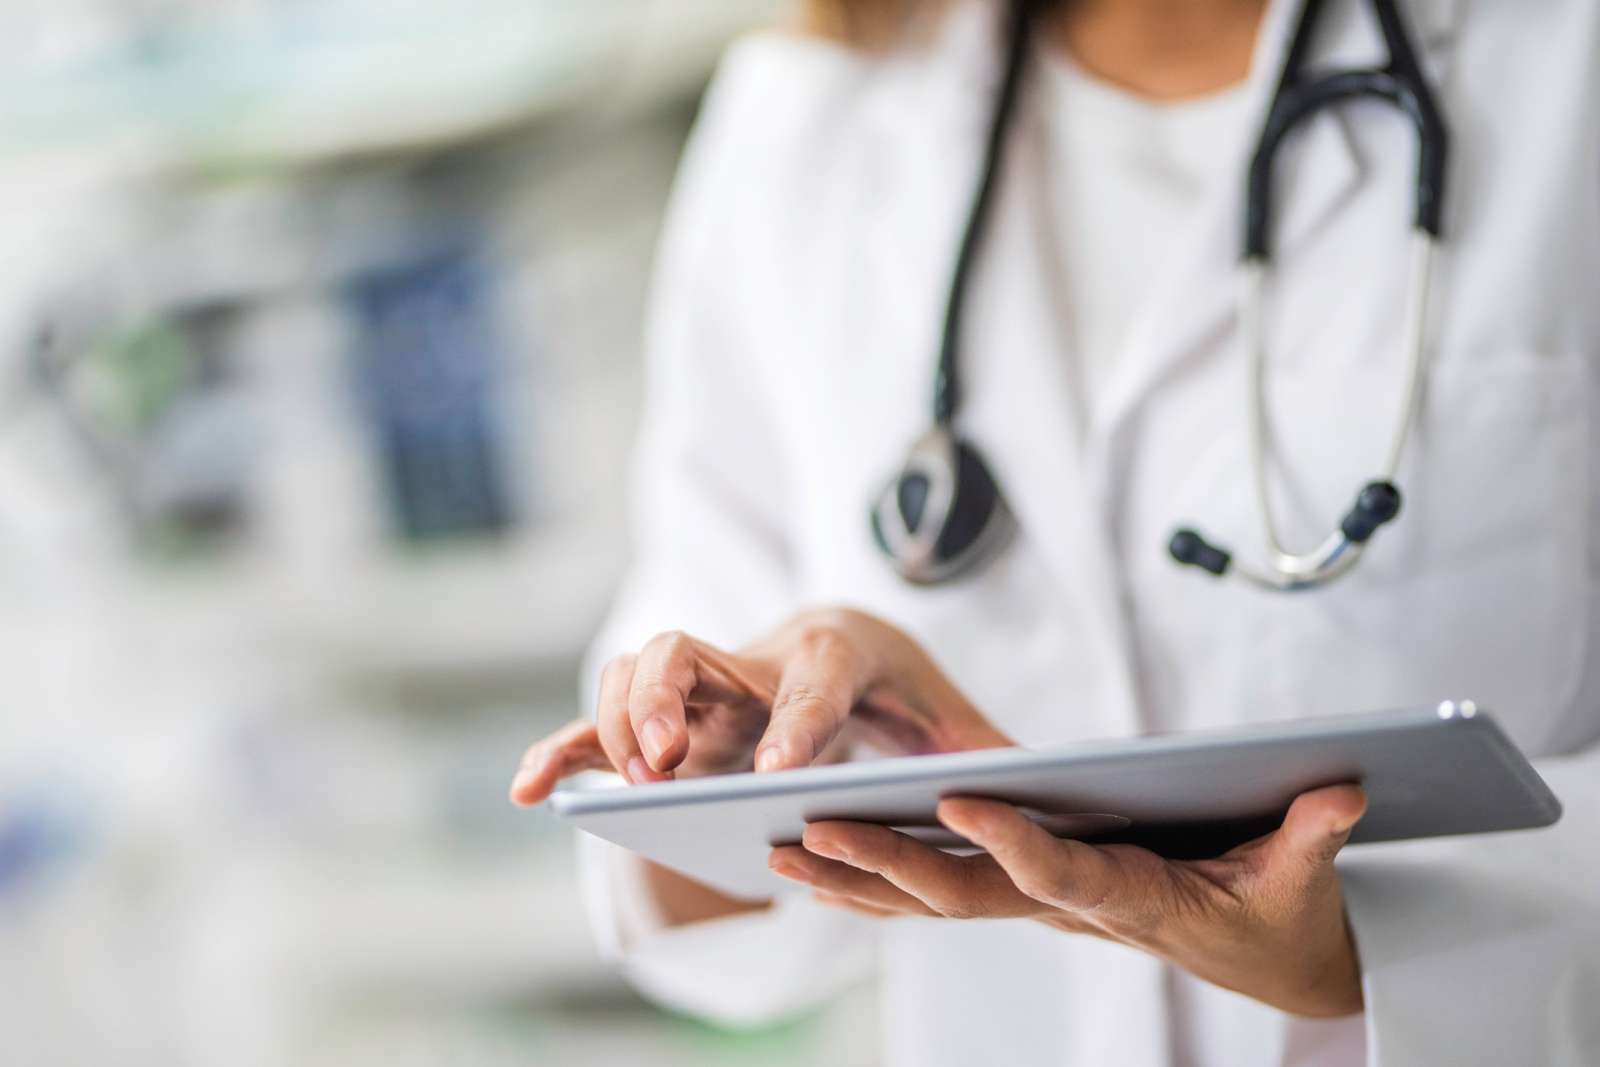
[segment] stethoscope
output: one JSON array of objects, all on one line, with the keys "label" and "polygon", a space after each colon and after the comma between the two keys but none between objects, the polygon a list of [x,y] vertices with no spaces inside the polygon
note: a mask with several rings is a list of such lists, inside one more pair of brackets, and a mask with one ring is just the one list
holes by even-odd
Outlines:
[{"label": "stethoscope", "polygon": [[[1172,559],[1218,576],[1233,575],[1266,590],[1293,591],[1320,587],[1349,572],[1376,531],[1399,514],[1402,498],[1394,479],[1417,415],[1425,364],[1425,322],[1434,251],[1439,240],[1448,134],[1394,0],[1369,0],[1385,42],[1389,60],[1384,67],[1308,75],[1304,67],[1325,0],[1304,0],[1268,112],[1248,169],[1239,318],[1248,364],[1250,456],[1254,490],[1267,552],[1264,565],[1245,564],[1192,528],[1177,529],[1167,545]],[[1370,96],[1399,108],[1416,126],[1419,147],[1407,301],[1402,336],[1405,377],[1403,403],[1380,476],[1364,485],[1335,530],[1310,552],[1294,553],[1284,547],[1272,509],[1266,476],[1265,354],[1262,333],[1262,306],[1271,257],[1272,165],[1277,149],[1292,128],[1321,107]],[[953,429],[961,398],[959,349],[964,301],[972,267],[985,230],[1031,44],[1031,29],[1042,0],[1013,0],[1009,14],[1007,60],[989,129],[980,179],[961,239],[946,305],[935,383],[933,427],[914,444],[906,463],[877,496],[871,514],[873,536],[900,575],[915,584],[936,584],[968,572],[995,557],[1016,532],[1016,521],[981,455]]]}]

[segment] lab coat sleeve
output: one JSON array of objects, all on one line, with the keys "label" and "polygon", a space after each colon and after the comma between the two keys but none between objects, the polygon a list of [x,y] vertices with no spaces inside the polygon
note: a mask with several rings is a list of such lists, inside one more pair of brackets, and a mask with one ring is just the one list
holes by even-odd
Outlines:
[{"label": "lab coat sleeve", "polygon": [[1600,747],[1592,746],[1578,753],[1536,761],[1538,770],[1565,805],[1564,817],[1552,828],[1496,835],[1449,838],[1363,847],[1341,862],[1348,914],[1364,970],[1368,1067],[1407,1067],[1414,1064],[1489,1065],[1536,1064],[1553,1067],[1600,1063]]},{"label": "lab coat sleeve", "polygon": [[[1600,1062],[1600,455],[1591,436],[1587,479],[1574,478],[1573,506],[1588,508],[1587,573],[1572,574],[1574,582],[1586,582],[1585,608],[1571,624],[1588,626],[1579,682],[1560,721],[1544,738],[1528,739],[1534,765],[1564,806],[1557,824],[1541,830],[1361,846],[1340,859],[1347,911],[1364,970],[1368,1067],[1406,1067],[1413,1064],[1591,1066]],[[1599,334],[1586,343],[1590,411],[1600,393]],[[1576,232],[1592,233],[1596,215],[1589,213]],[[1600,122],[1590,126],[1590,144],[1600,144]]]},{"label": "lab coat sleeve", "polygon": [[[764,175],[782,164],[771,151],[785,141],[784,125],[803,120],[819,78],[844,74],[845,57],[802,41],[756,38],[734,46],[712,86],[683,161],[659,251],[646,342],[645,400],[632,482],[632,564],[583,671],[589,707],[603,660],[665,630],[681,630],[723,647],[736,647],[772,627],[797,608],[784,508],[791,495],[778,427],[779,369],[764,365],[764,349],[749,322],[761,306],[740,292],[760,265],[742,262],[750,243],[739,232],[764,191]],[[641,881],[639,860],[604,842],[584,838],[579,851],[588,907],[602,950],[644,994],[670,1008],[730,1026],[756,1025],[804,1012],[868,973],[875,941],[865,920],[816,905],[805,896],[783,898],[769,911],[665,930]]]}]

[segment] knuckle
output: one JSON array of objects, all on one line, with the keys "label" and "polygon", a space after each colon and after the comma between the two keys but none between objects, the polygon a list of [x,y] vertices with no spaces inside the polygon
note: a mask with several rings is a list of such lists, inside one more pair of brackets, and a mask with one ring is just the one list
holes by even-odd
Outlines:
[{"label": "knuckle", "polygon": [[829,627],[841,633],[848,632],[866,622],[872,621],[870,617],[858,609],[840,604],[820,605],[801,616],[804,621],[812,622]]},{"label": "knuckle", "polygon": [[1091,910],[1090,914],[1099,926],[1120,940],[1132,942],[1147,942],[1154,938],[1160,925],[1155,916],[1142,909],[1105,915]]},{"label": "knuckle", "polygon": [[1018,889],[1032,899],[1053,907],[1062,908],[1068,899],[1067,885],[1060,875],[1053,872],[1028,871],[1020,872],[1013,876]]},{"label": "knuckle", "polygon": [[634,677],[634,659],[630,656],[616,656],[606,662],[601,671],[595,699],[599,714],[603,716],[607,708],[621,701],[625,701]]},{"label": "knuckle", "polygon": [[841,896],[851,896],[853,891],[859,892],[860,888],[846,873],[826,864],[811,865],[810,870],[814,877],[813,886]]},{"label": "knuckle", "polygon": [[659,633],[649,641],[646,647],[652,652],[661,654],[669,660],[675,660],[687,654],[693,645],[693,639],[683,630],[670,630]]},{"label": "knuckle", "polygon": [[1325,840],[1313,854],[1313,868],[1318,873],[1331,870],[1339,854],[1347,843],[1349,834],[1347,833]]},{"label": "knuckle", "polygon": [[789,623],[790,628],[801,628],[814,625],[837,625],[843,618],[846,610],[836,605],[822,604],[806,608],[790,618]]},{"label": "knuckle", "polygon": [[696,647],[694,640],[682,631],[669,631],[651,638],[634,663],[634,686],[636,690],[649,686],[686,687],[694,683]]},{"label": "knuckle", "polygon": [[656,714],[664,714],[674,712],[678,706],[678,701],[674,691],[670,688],[662,677],[656,675],[642,680],[635,688],[628,702],[629,718],[640,719]]},{"label": "knuckle", "polygon": [[883,849],[886,865],[897,870],[907,869],[915,849],[923,847],[911,837],[895,831],[888,831]]},{"label": "knuckle", "polygon": [[942,899],[931,905],[942,918],[961,920],[972,920],[985,917],[985,911],[979,903],[972,900],[960,898]]},{"label": "knuckle", "polygon": [[973,883],[967,871],[961,870],[950,885],[942,889],[937,898],[929,901],[929,905],[941,916],[952,919],[969,920],[989,917],[991,910],[981,893]]},{"label": "knuckle", "polygon": [[1054,864],[1045,864],[1025,850],[1021,850],[1001,835],[997,834],[984,841],[985,853],[1001,870],[1006,878],[1022,893],[1036,900],[1048,903],[1047,897],[1054,897],[1053,886],[1055,879],[1045,868],[1053,868]]},{"label": "knuckle", "polygon": [[1264,917],[1274,919],[1294,914],[1296,907],[1296,895],[1278,880],[1264,880],[1246,885],[1237,902],[1239,910]]},{"label": "knuckle", "polygon": [[771,720],[776,723],[781,721],[780,731],[790,736],[802,738],[810,745],[812,757],[822,752],[832,738],[836,721],[841,715],[823,693],[808,685],[798,685],[785,694],[772,709]]},{"label": "knuckle", "polygon": [[796,645],[803,651],[815,657],[822,658],[849,654],[851,647],[849,640],[837,620],[830,617],[811,617],[801,624],[795,636]]},{"label": "knuckle", "polygon": [[1079,908],[1084,916],[1118,939],[1137,944],[1155,944],[1163,942],[1165,933],[1175,924],[1182,927],[1191,913],[1198,914],[1204,910],[1199,899],[1185,900],[1174,899],[1184,894],[1169,887],[1167,891],[1147,895],[1137,894],[1131,897],[1115,895],[1109,888],[1096,896],[1087,908]]},{"label": "knuckle", "polygon": [[1103,909],[1107,901],[1106,896],[1100,895],[1084,902],[1081,886],[1077,884],[1070,866],[1059,864],[1030,864],[1013,874],[1017,887],[1030,898],[1054,908],[1093,915]]},{"label": "knuckle", "polygon": [[829,714],[830,702],[825,693],[812,685],[801,683],[789,688],[773,711],[804,717]]}]

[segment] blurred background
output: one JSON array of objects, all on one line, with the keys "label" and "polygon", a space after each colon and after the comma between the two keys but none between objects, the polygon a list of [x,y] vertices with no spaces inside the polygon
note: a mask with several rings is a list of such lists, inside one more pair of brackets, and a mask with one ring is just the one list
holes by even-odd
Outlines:
[{"label": "blurred background", "polygon": [[621,480],[638,404],[639,322],[656,230],[679,150],[716,57],[732,36],[782,16],[782,0],[5,0],[0,5],[0,1061],[8,1065],[720,1064],[871,1063],[875,1044],[870,993],[771,1031],[727,1033],[647,1007],[598,960],[583,919],[569,835],[544,814],[513,811],[504,790],[524,745],[577,712],[577,660],[623,564]]}]

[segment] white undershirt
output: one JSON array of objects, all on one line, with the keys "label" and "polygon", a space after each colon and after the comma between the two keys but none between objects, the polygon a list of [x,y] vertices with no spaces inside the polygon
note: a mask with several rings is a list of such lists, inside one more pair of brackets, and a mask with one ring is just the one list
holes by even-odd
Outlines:
[{"label": "white undershirt", "polygon": [[1220,182],[1241,186],[1250,99],[1244,83],[1195,99],[1165,103],[1140,98],[1094,78],[1059,53],[1051,53],[1044,63],[1050,134],[1050,180],[1077,371],[1086,399],[1098,396],[1144,301],[1175,243],[1183,238],[1201,206]]},{"label": "white undershirt", "polygon": [[[1250,95],[1243,84],[1201,98],[1172,103],[1147,101],[1097,80],[1059,54],[1045,60],[1050,149],[1048,174],[1072,348],[1086,413],[1092,410],[1146,299],[1177,243],[1184,240],[1204,203],[1216,193],[1242,195],[1246,147],[1251,130]],[[1235,1047],[1242,1037],[1256,1033],[1246,1017],[1260,1008],[1174,969],[1168,976],[1176,1065],[1191,1064],[1193,1049],[1232,1050],[1223,1061],[1250,1059],[1254,1049]],[[1348,1019],[1298,1022],[1290,1042],[1296,1063],[1364,1064],[1365,1027],[1361,1016]]]}]

